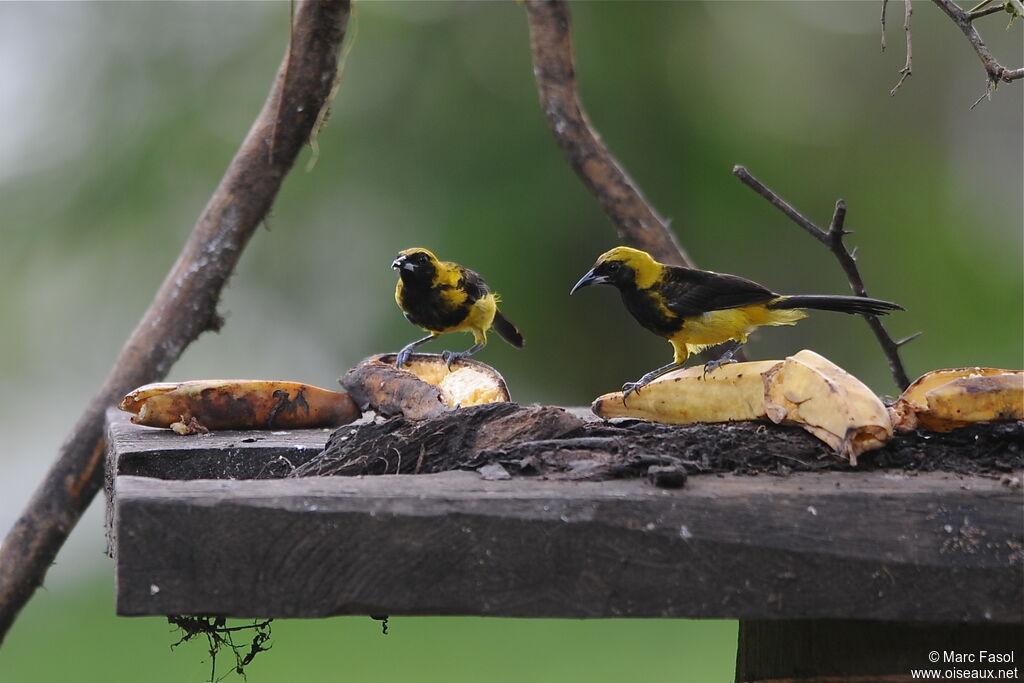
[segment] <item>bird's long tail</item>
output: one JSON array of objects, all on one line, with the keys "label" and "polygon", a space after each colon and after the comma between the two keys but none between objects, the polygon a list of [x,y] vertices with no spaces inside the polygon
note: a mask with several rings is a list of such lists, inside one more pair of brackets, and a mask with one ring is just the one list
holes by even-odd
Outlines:
[{"label": "bird's long tail", "polygon": [[895,310],[904,310],[902,306],[888,301],[866,297],[834,295],[798,295],[780,297],[767,304],[768,309],[794,309],[803,308],[841,312],[853,314],[883,315]]},{"label": "bird's long tail", "polygon": [[499,312],[495,313],[493,321],[493,329],[504,339],[510,344],[517,348],[522,348],[525,343],[523,336],[515,326]]}]

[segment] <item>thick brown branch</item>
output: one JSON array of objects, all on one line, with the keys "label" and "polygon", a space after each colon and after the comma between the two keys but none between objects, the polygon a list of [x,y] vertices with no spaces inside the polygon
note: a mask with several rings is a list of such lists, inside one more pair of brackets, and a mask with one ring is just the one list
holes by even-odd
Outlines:
[{"label": "thick brown branch", "polygon": [[943,10],[965,35],[981,61],[986,71],[988,78],[988,89],[990,93],[1000,81],[1008,82],[1024,77],[1024,68],[1013,70],[1008,69],[1000,64],[991,53],[972,23],[977,16],[973,16],[961,8],[952,0],[932,0],[939,8]]},{"label": "thick brown branch", "polygon": [[[843,228],[847,211],[845,202],[841,199],[837,201],[834,214],[827,232],[805,217],[777,194],[749,173],[745,167],[738,165],[733,168],[733,173],[745,184],[767,200],[813,237],[828,247],[842,267],[855,294],[859,296],[867,296],[867,292],[857,266],[855,254],[848,251],[843,242],[844,236],[849,233]],[[892,339],[877,316],[863,315],[878,340],[887,358],[894,380],[901,390],[906,388],[910,382],[899,355],[899,347],[917,336],[916,334],[898,342]]]},{"label": "thick brown branch", "polygon": [[577,89],[570,15],[564,0],[526,0],[526,5],[535,73],[541,104],[549,125],[565,158],[614,224],[621,239],[630,245],[647,251],[659,261],[677,265],[691,265],[690,261],[670,230],[666,221],[660,217],[606,147],[586,116]]},{"label": "thick brown branch", "polygon": [[216,310],[221,291],[249,239],[268,212],[284,178],[310,134],[321,108],[326,106],[349,13],[349,0],[306,0],[297,10],[288,54],[279,70],[266,102],[196,224],[179,257],[116,360],[112,370],[61,447],[58,457],[0,548],[0,641],[42,580],[61,546],[102,483],[104,410],[136,386],[162,379],[184,349],[202,333],[222,324]]}]

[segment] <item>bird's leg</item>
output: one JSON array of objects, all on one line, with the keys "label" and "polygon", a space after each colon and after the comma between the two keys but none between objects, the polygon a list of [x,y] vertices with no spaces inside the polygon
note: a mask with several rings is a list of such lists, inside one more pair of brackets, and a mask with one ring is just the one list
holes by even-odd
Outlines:
[{"label": "bird's leg", "polygon": [[465,351],[459,352],[455,352],[448,350],[443,351],[441,355],[449,370],[453,362],[460,359],[466,358],[483,349],[486,343],[485,341],[480,341]]},{"label": "bird's leg", "polygon": [[407,364],[409,358],[415,348],[429,341],[435,337],[434,333],[414,341],[403,347],[397,355],[395,364],[396,368],[400,369]]},{"label": "bird's leg", "polygon": [[729,364],[737,362],[732,356],[743,346],[743,342],[733,340],[731,347],[717,359],[707,362],[704,367],[704,376],[721,366],[725,364]]},{"label": "bird's leg", "polygon": [[682,362],[672,362],[647,373],[636,382],[625,383],[622,388],[624,393],[623,398],[624,405],[630,394],[637,392],[655,379],[672,371],[682,368],[685,364]]}]

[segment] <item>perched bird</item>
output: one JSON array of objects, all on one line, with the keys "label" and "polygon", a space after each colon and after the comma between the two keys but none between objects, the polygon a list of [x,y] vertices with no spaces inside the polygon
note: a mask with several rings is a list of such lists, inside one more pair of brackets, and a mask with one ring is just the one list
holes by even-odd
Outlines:
[{"label": "perched bird", "polygon": [[486,346],[486,333],[492,326],[499,335],[516,348],[524,347],[524,338],[515,326],[497,310],[498,298],[477,273],[453,262],[439,261],[431,251],[423,248],[411,248],[400,252],[390,266],[400,273],[395,292],[395,300],[409,321],[427,331],[428,335],[405,346],[397,355],[395,367],[402,368],[414,349],[439,335],[454,332],[470,332],[476,342],[468,350],[460,352],[443,351],[442,356],[449,367],[455,360],[470,356]]},{"label": "perched bird", "polygon": [[903,307],[887,301],[859,296],[824,295],[782,296],[746,278],[691,268],[666,265],[656,261],[646,252],[621,245],[601,255],[593,267],[579,280],[569,294],[593,284],[611,284],[619,290],[627,310],[646,329],[668,340],[674,348],[674,361],[645,374],[639,381],[625,384],[622,389],[627,397],[660,376],[683,366],[689,355],[731,340],[736,344],[719,359],[705,365],[705,374],[724,363],[734,362],[731,355],[746,341],[751,331],[760,326],[791,325],[808,316],[802,309],[815,309],[867,315],[881,315]]}]

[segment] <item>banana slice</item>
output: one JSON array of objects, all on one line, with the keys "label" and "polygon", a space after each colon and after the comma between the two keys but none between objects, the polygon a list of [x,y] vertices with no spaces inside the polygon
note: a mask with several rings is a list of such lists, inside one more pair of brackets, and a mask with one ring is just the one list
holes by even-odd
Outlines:
[{"label": "banana slice", "polygon": [[902,431],[909,431],[920,427],[934,431],[945,432],[977,422],[1024,419],[1024,372],[992,368],[974,367],[938,370],[927,373],[910,385],[893,405],[890,410],[895,427]]},{"label": "banana slice", "polygon": [[297,382],[260,380],[199,380],[176,383],[156,383],[142,386],[127,394],[119,405],[120,409],[134,414],[130,421],[136,424],[174,429],[177,433],[188,434],[211,430],[246,429],[293,429],[337,426],[359,418],[359,410],[348,395]]},{"label": "banana slice", "polygon": [[623,392],[608,393],[597,398],[592,405],[593,412],[602,418],[631,417],[669,424],[688,424],[698,422],[714,423],[760,419],[766,417],[762,374],[779,365],[783,361],[769,360],[765,361],[734,363],[721,366],[704,376],[704,366],[695,366],[672,372],[652,382],[629,397],[628,402],[623,402]]},{"label": "banana slice", "polygon": [[805,349],[792,356],[765,374],[765,406],[767,415],[773,422],[797,424],[831,446],[840,455],[856,465],[857,456],[866,451],[882,447],[892,437],[893,427],[889,414],[879,398],[859,380],[817,353]]},{"label": "banana slice", "polygon": [[359,404],[384,415],[401,414],[410,419],[422,419],[434,416],[449,409],[512,400],[505,381],[495,369],[481,362],[465,359],[455,361],[450,370],[439,354],[413,354],[408,363],[400,370],[394,367],[395,353],[369,357],[347,373],[340,381]]}]

